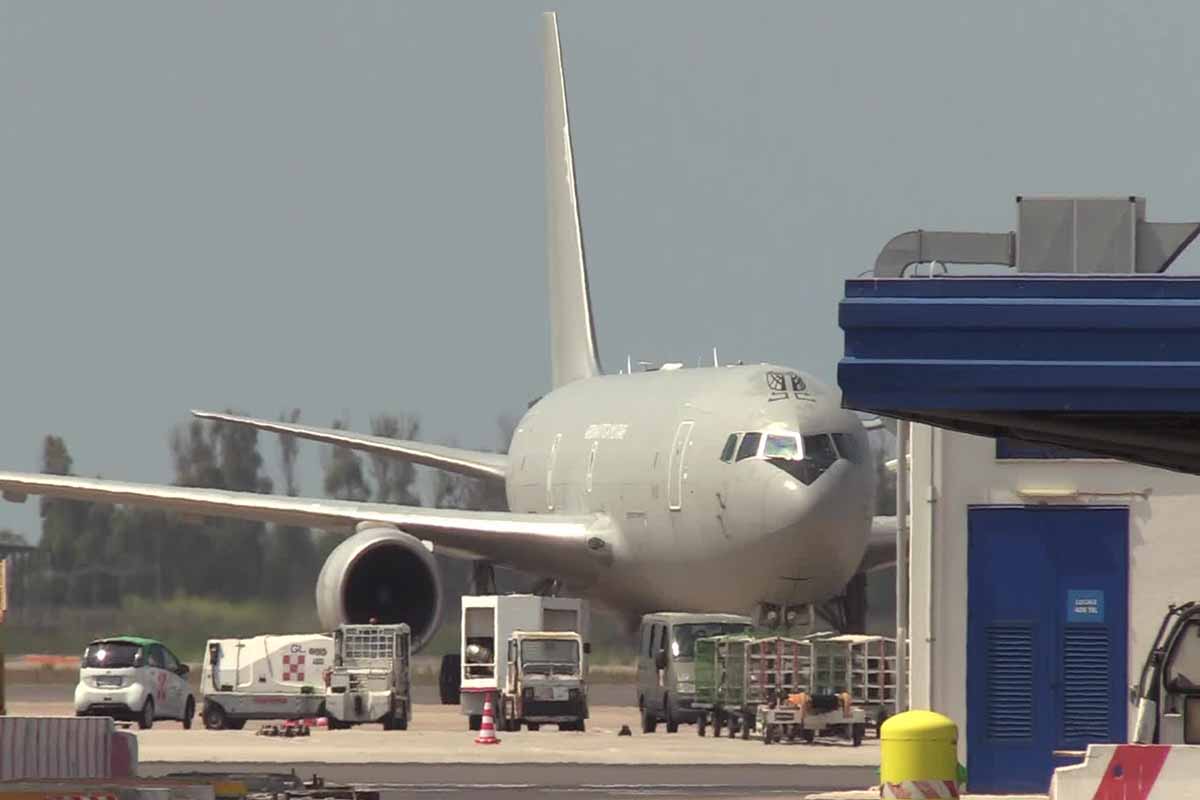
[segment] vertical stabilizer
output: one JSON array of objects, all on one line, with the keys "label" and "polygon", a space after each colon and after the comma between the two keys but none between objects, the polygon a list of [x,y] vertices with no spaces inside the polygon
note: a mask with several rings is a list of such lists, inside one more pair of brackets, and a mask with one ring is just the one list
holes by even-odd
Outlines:
[{"label": "vertical stabilizer", "polygon": [[543,44],[545,67],[545,125],[547,204],[547,249],[553,386],[557,387],[579,379],[595,376],[600,372],[597,353],[580,222],[561,53],[555,12],[548,12],[543,15]]}]

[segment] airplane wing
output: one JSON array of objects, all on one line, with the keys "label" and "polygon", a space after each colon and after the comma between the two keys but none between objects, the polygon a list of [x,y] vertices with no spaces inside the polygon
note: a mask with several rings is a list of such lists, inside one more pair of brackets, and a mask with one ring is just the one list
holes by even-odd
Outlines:
[{"label": "airplane wing", "polygon": [[896,562],[896,550],[897,518],[893,516],[875,516],[873,520],[866,553],[859,567],[859,572],[870,572],[894,566]]},{"label": "airplane wing", "polygon": [[609,517],[603,514],[559,515],[469,511],[260,494],[211,489],[136,483],[58,475],[0,472],[0,493],[7,501],[22,502],[30,495],[156,508],[195,517],[225,517],[329,529],[353,528],[362,521],[390,524],[416,537],[461,553],[473,554],[522,569],[569,577],[588,575],[611,558],[614,537],[618,534]]},{"label": "airplane wing", "polygon": [[480,478],[504,480],[508,469],[508,457],[503,454],[469,450],[433,444],[355,433],[342,430],[328,429],[292,423],[263,420],[231,414],[192,410],[195,417],[249,426],[260,430],[293,435],[297,437],[374,453],[380,453],[427,466]]}]

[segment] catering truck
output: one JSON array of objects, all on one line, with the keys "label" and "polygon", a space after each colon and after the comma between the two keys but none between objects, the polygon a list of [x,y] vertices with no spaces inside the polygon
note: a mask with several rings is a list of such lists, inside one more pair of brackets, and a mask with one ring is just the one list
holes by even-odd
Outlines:
[{"label": "catering truck", "polygon": [[208,641],[201,679],[202,717],[205,727],[214,730],[243,728],[247,720],[312,718],[319,715],[325,701],[324,670],[333,663],[334,642],[331,636],[320,634],[298,634],[294,635],[263,635],[242,639],[212,639]]},{"label": "catering truck", "polygon": [[461,676],[459,691],[461,712],[468,717],[469,729],[479,730],[485,701],[491,699],[497,728],[504,731],[506,724],[500,695],[509,684],[508,644],[516,631],[541,633],[572,632],[579,635],[581,646],[579,674],[581,680],[586,682],[587,656],[590,652],[589,631],[590,618],[588,602],[578,598],[556,597],[525,594],[463,596],[460,640]]}]

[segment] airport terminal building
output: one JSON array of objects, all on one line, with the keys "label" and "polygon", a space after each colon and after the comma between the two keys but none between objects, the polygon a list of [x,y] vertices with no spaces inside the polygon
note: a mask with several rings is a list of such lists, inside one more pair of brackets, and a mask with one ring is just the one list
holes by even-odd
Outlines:
[{"label": "airport terminal building", "polygon": [[999,784],[1021,778],[1012,772],[1023,767],[1035,784],[1045,780],[1054,750],[1082,750],[1091,742],[1129,740],[1135,717],[1128,696],[1169,604],[1200,598],[1195,526],[1200,517],[1200,477],[1049,448],[914,425],[911,440],[911,706],[938,710],[958,722],[961,756],[975,782]]},{"label": "airport terminal building", "polygon": [[[1130,693],[1170,604],[1200,599],[1200,417],[1200,279],[1156,276],[1200,233],[1200,223],[1147,223],[1142,198],[1018,198],[1018,230],[1002,234],[913,232],[893,238],[876,263],[876,278],[849,280],[839,314],[846,345],[838,376],[846,406],[910,421],[908,473],[910,682],[910,706],[943,712],[958,724],[960,756],[975,792],[1045,791],[1052,768],[1091,743],[1130,741],[1135,719]],[[903,278],[906,265],[936,261],[1010,266],[1002,276]]]}]

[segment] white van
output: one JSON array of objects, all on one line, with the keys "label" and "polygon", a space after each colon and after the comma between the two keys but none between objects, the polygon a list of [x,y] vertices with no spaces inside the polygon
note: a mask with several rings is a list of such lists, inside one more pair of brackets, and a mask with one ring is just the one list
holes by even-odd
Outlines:
[{"label": "white van", "polygon": [[696,690],[693,666],[695,641],[700,638],[751,632],[753,627],[750,617],[728,614],[708,613],[659,612],[643,616],[640,629],[638,663],[638,701],[644,733],[653,733],[659,721],[664,722],[668,733],[676,733],[679,723],[695,723],[701,714],[693,706]]}]

